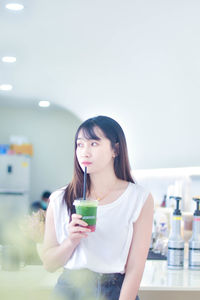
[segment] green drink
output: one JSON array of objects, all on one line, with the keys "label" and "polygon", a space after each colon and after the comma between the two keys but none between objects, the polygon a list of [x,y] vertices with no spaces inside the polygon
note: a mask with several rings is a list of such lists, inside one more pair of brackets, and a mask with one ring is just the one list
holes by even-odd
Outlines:
[{"label": "green drink", "polygon": [[96,225],[96,218],[98,202],[97,200],[88,200],[78,199],[73,201],[76,209],[76,213],[80,215],[82,215],[82,220],[86,222],[88,224],[87,228],[88,228],[93,232],[95,231]]}]

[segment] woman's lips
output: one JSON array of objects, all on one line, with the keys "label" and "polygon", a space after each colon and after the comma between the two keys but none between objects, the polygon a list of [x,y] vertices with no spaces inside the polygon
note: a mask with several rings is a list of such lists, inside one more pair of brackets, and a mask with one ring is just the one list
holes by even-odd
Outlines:
[{"label": "woman's lips", "polygon": [[91,162],[87,162],[85,161],[81,163],[86,166],[93,164]]}]

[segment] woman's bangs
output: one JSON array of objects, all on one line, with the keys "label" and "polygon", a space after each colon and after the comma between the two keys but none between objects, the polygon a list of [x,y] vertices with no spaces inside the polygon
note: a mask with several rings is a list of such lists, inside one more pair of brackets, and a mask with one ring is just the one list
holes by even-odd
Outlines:
[{"label": "woman's bangs", "polygon": [[83,127],[79,130],[82,130],[82,132],[85,138],[89,140],[89,139],[96,140],[100,140],[100,137],[96,135],[98,134],[96,134],[94,129],[96,127],[94,126],[86,126],[88,127]]}]

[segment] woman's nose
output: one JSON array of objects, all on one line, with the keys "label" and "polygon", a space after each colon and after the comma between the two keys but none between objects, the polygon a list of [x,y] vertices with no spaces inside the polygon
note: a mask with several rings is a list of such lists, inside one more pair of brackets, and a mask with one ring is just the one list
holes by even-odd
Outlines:
[{"label": "woman's nose", "polygon": [[90,157],[91,155],[90,147],[89,146],[85,146],[82,150],[81,156],[84,157]]}]

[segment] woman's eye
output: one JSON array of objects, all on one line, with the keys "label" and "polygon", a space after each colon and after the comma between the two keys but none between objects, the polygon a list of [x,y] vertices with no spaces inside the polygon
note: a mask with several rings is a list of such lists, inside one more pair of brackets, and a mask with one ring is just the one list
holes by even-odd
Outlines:
[{"label": "woman's eye", "polygon": [[83,147],[83,144],[81,143],[77,143],[77,147]]},{"label": "woman's eye", "polygon": [[92,142],[91,145],[93,146],[97,146],[99,144],[95,142]]}]

